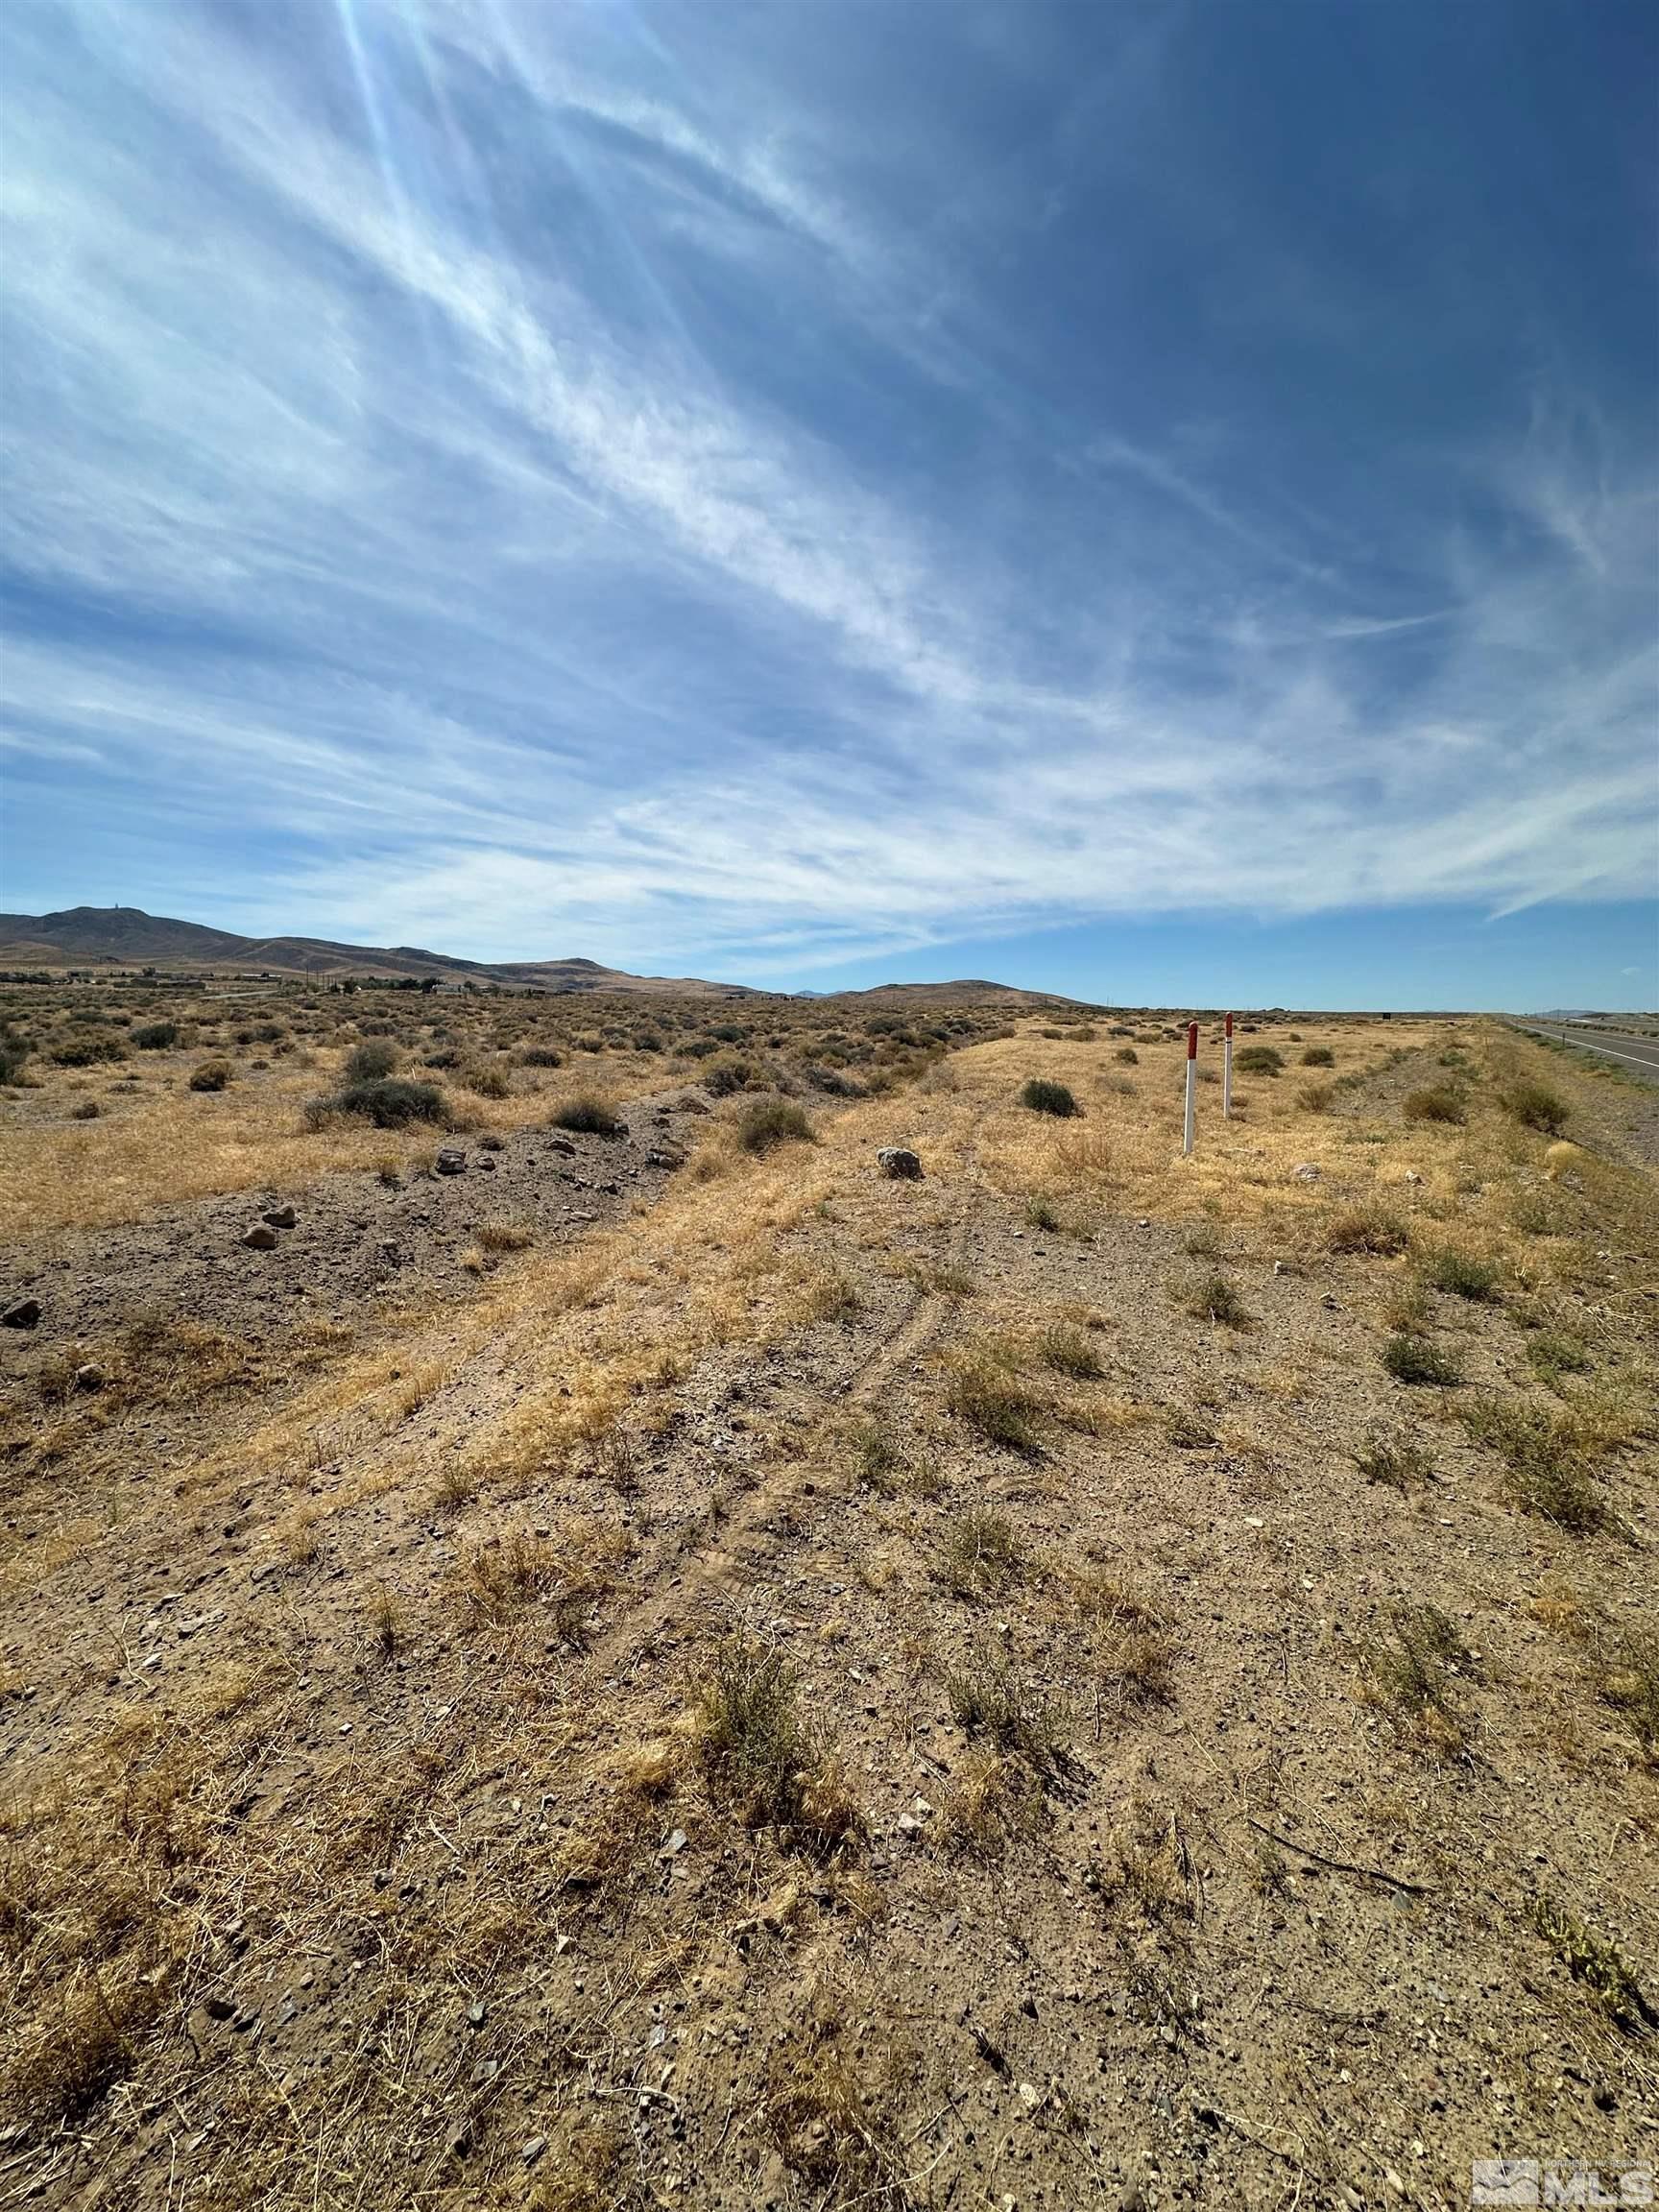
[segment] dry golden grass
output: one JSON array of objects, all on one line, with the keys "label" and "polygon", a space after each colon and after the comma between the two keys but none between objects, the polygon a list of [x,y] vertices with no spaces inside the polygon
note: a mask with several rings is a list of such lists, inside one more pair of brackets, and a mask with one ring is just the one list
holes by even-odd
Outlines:
[{"label": "dry golden grass", "polygon": [[[136,1070],[143,1089],[110,1103],[96,1122],[67,1118],[75,1096],[104,1089],[119,1070],[99,1070],[90,1086],[84,1071],[30,1067],[41,1089],[13,1094],[0,1156],[0,1208],[13,1236],[113,1224],[211,1195],[269,1187],[297,1190],[345,1169],[406,1174],[445,1138],[426,1123],[391,1131],[343,1118],[308,1131],[302,1118],[307,1101],[337,1089],[349,1046],[318,1052],[309,1067],[282,1060],[258,1072],[243,1067],[228,1089],[212,1094],[191,1092],[184,1081],[186,1055],[146,1054]],[[480,1097],[445,1071],[414,1067],[408,1072],[442,1084],[467,1133],[513,1130],[543,1121],[551,1105],[568,1089],[558,1071],[517,1070],[505,1097]],[[625,1102],[667,1081],[661,1061],[639,1053],[584,1058],[583,1075]]]}]

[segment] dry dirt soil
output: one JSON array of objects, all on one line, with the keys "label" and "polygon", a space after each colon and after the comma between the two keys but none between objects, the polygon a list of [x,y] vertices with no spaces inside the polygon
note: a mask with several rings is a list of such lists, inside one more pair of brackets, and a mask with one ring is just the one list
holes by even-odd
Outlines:
[{"label": "dry dirt soil", "polygon": [[[885,1096],[808,1102],[810,1135],[741,1136],[761,1094],[641,1088],[615,1141],[500,1126],[460,1177],[347,1168],[15,1239],[0,1266],[4,1303],[37,1296],[38,1322],[0,1332],[0,2203],[115,2207],[740,2208],[1464,2207],[1475,2158],[1583,2158],[1612,2175],[1659,2161],[1659,1642],[1654,1564],[1659,1222],[1639,1093],[1487,1024],[1282,1022],[1239,1039],[1278,1050],[1282,1072],[1240,1075],[1236,1118],[1202,1085],[1197,1154],[1180,1159],[1182,1048],[1163,1020],[1129,1015],[969,1044]],[[1082,1112],[1059,1118],[1020,1103],[1030,1077],[1070,1086]],[[291,1201],[298,1220],[264,1253],[235,1239]],[[923,1179],[887,1179],[877,1148],[913,1146]]]}]

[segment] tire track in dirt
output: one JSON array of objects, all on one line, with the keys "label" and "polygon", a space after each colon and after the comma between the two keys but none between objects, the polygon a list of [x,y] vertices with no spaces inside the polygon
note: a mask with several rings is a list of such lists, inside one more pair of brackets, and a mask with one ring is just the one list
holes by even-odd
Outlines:
[{"label": "tire track in dirt", "polygon": [[[646,1658],[672,1617],[683,1623],[725,1596],[737,1570],[753,1570],[777,1544],[764,1538],[768,1524],[810,1495],[827,1504],[839,1502],[819,1489],[814,1460],[788,1464],[743,1492],[740,1505],[720,1515],[720,1529],[698,1544],[696,1524],[680,1530],[647,1575],[652,1584],[672,1574],[672,1584],[641,1599],[587,1648],[588,1669],[602,1674],[615,1670],[631,1647],[636,1662]],[[843,1395],[845,1405],[868,1408],[899,1370],[926,1350],[954,1309],[954,1302],[937,1292],[919,1287],[898,1329],[877,1345],[856,1369]],[[978,1177],[977,1115],[959,1175],[967,1200],[947,1247],[951,1264],[963,1263],[986,1188]],[[798,1528],[789,1540],[798,1547],[805,1539]]]}]

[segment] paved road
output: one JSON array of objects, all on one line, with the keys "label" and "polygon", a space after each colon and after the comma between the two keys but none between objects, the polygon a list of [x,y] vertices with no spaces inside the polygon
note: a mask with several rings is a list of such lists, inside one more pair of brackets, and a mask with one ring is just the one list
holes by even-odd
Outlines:
[{"label": "paved road", "polygon": [[1559,1039],[1564,1036],[1568,1043],[1618,1061],[1638,1076],[1659,1084],[1659,1040],[1582,1024],[1523,1022],[1515,1025],[1545,1037]]}]

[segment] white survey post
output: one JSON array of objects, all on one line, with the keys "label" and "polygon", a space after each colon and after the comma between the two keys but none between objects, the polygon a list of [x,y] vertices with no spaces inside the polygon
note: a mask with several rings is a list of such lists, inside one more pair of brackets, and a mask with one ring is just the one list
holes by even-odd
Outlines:
[{"label": "white survey post", "polygon": [[1186,1093],[1183,1156],[1191,1155],[1194,1142],[1196,1064],[1197,1051],[1198,1024],[1195,1021],[1189,1023],[1187,1036]]},{"label": "white survey post", "polygon": [[1225,1015],[1224,1029],[1223,1103],[1224,1118],[1231,1117],[1234,1023],[1234,1016],[1231,1011]]}]

